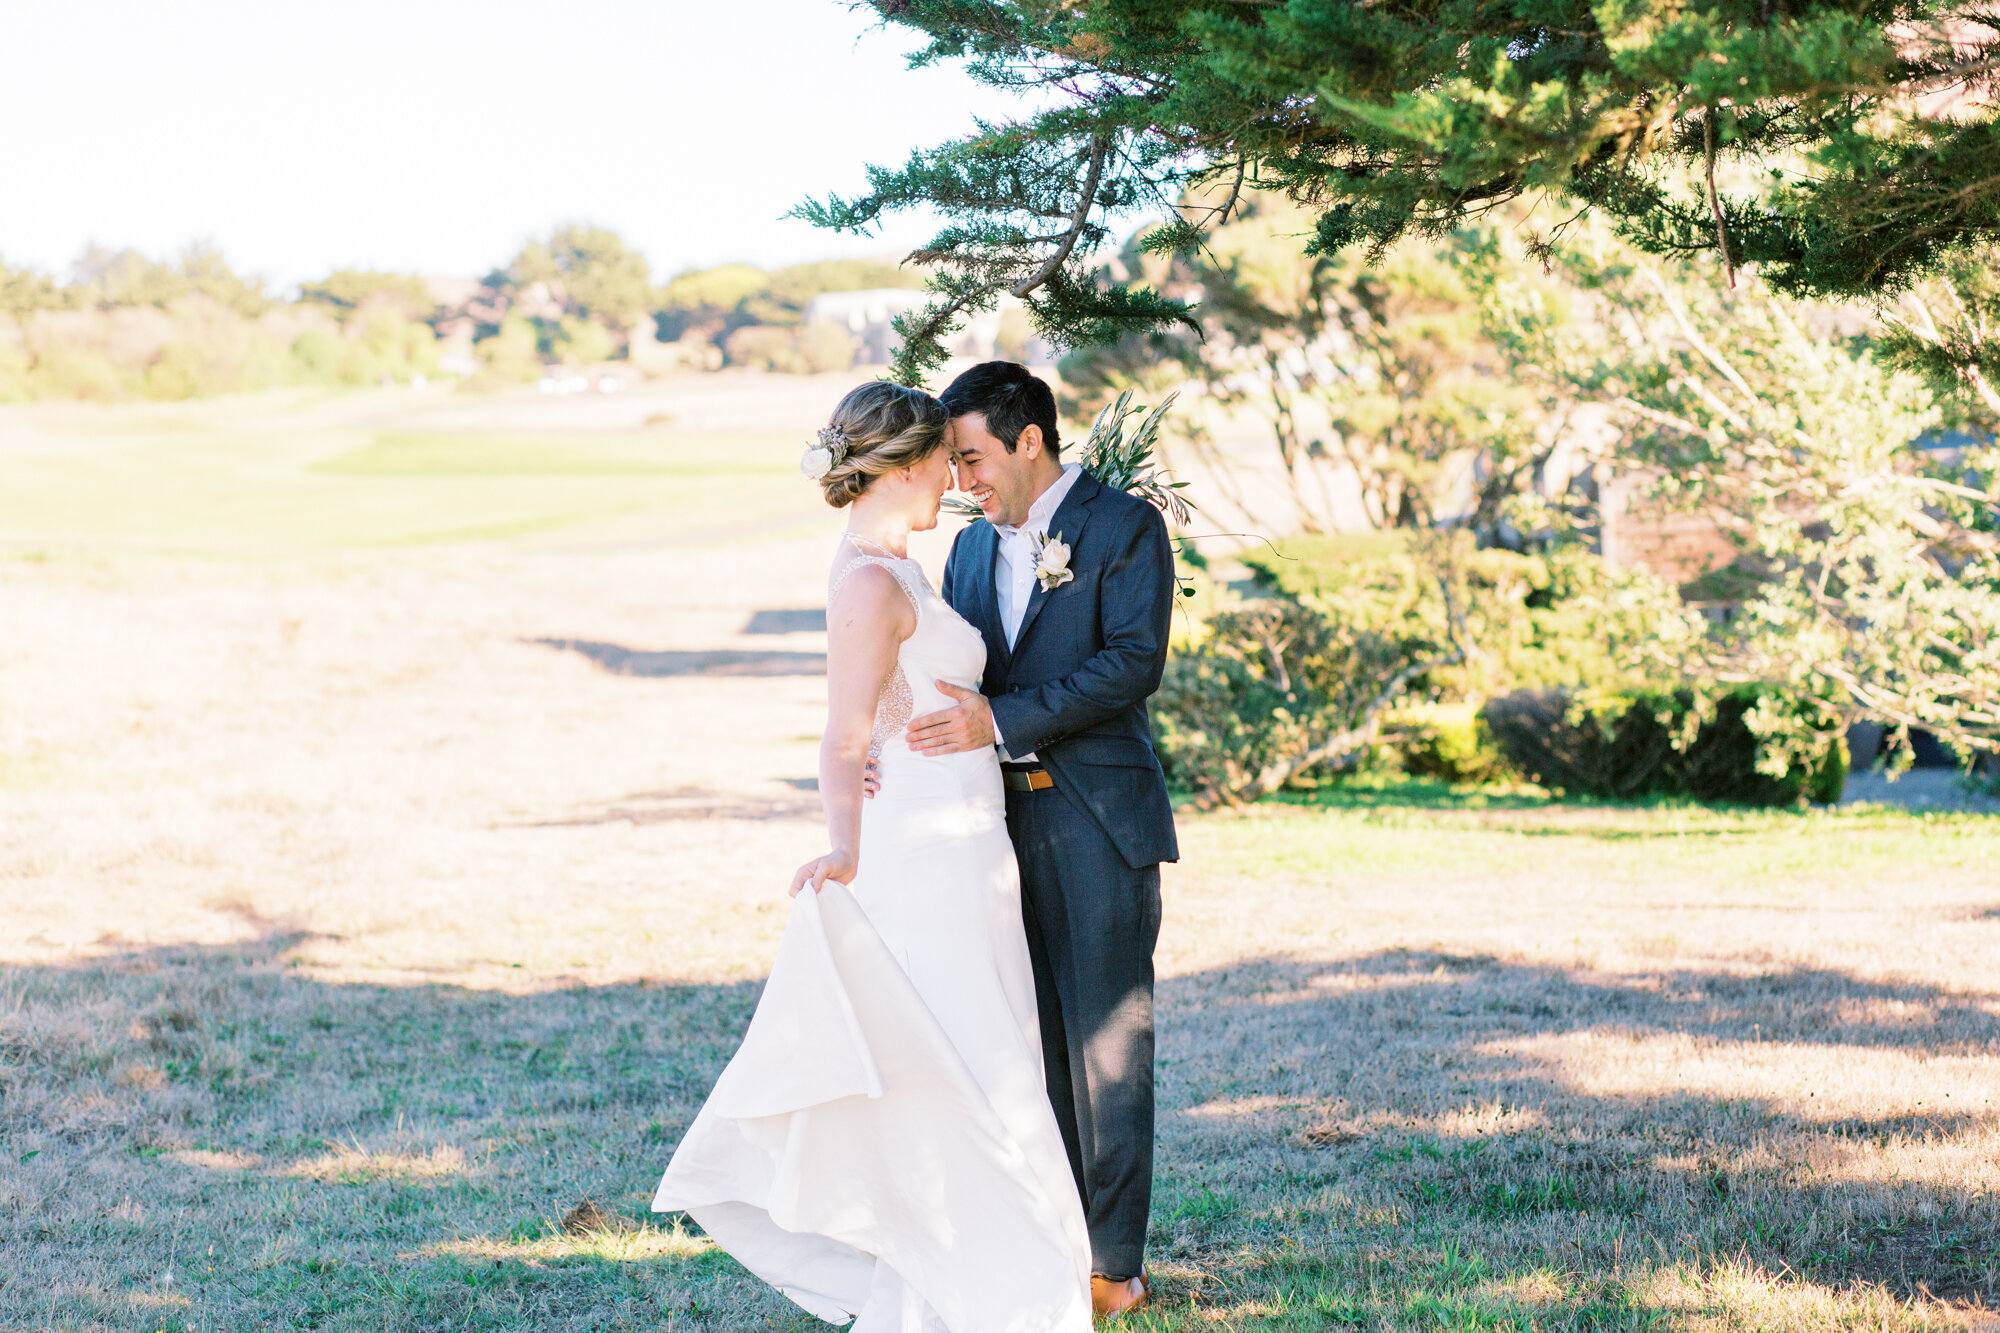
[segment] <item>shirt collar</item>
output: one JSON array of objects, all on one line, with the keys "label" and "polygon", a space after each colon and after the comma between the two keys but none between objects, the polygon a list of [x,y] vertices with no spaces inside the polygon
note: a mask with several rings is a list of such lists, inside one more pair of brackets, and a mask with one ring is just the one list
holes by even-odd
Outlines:
[{"label": "shirt collar", "polygon": [[1034,501],[1024,522],[1018,526],[995,524],[996,528],[1002,537],[1014,537],[1026,533],[1046,534],[1049,524],[1074,485],[1082,470],[1080,464],[1071,462],[1063,465],[1061,476]]}]

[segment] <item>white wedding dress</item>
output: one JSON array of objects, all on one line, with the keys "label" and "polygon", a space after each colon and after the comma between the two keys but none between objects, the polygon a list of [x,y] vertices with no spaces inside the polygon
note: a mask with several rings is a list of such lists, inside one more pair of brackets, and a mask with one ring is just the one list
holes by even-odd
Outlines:
[{"label": "white wedding dress", "polygon": [[836,881],[798,893],[775,963],[743,1042],[674,1153],[651,1207],[685,1211],[729,1254],[813,1315],[861,1333],[1087,1333],[1091,1329],[1090,1254],[1083,1213],[1044,1084],[1036,1004],[997,758],[991,749],[932,758],[911,752],[902,734],[910,716],[951,706],[935,679],[977,688],[986,656],[982,637],[932,590],[915,561],[859,555],[835,576],[829,601],[852,571],[870,564],[888,570],[915,604],[918,621],[878,706],[874,740],[883,783],[863,812],[858,871],[851,892]]}]

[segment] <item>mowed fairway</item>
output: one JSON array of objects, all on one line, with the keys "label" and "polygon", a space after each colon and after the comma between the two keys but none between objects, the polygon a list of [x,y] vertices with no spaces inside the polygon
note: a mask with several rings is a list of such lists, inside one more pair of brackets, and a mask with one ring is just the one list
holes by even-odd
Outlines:
[{"label": "mowed fairway", "polygon": [[[847,382],[720,375],[600,400],[381,394],[145,409],[0,409],[0,1329],[805,1330],[816,1326],[681,1223],[645,1211],[661,1168],[746,1023],[785,918],[785,875],[821,844],[813,782],[826,642],[814,620],[838,518],[792,470],[800,443]],[[1601,808],[1407,789],[1185,818],[1160,952],[1161,1130],[1152,1245],[1159,1302],[1140,1330],[2000,1328],[2000,1168],[2000,819],[1855,809],[1807,814]]]}]

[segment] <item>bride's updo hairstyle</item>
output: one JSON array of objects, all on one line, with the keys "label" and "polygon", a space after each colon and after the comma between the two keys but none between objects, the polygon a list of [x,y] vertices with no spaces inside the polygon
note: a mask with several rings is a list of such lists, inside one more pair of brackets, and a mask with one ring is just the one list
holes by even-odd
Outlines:
[{"label": "bride's updo hairstyle", "polygon": [[820,461],[813,456],[823,449],[827,453],[826,470],[817,477],[828,503],[837,509],[853,503],[879,475],[918,464],[945,445],[950,417],[942,402],[920,390],[878,380],[858,387],[848,393],[835,408],[817,446],[807,452],[809,476]]}]

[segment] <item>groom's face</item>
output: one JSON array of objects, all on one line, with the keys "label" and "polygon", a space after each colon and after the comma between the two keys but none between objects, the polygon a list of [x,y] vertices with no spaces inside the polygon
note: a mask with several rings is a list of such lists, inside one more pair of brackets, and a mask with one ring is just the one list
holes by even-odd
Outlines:
[{"label": "groom's face", "polygon": [[1031,424],[1023,429],[1013,451],[987,429],[984,413],[973,412],[953,419],[952,428],[961,491],[966,491],[993,523],[1016,525],[1026,520],[1028,511],[1044,486],[1040,463],[1043,451],[1040,428]]}]

